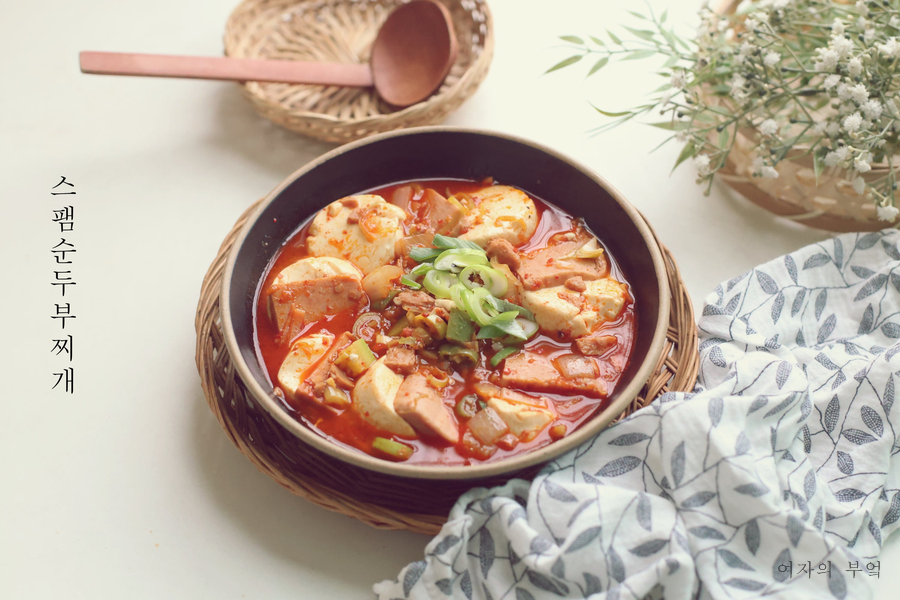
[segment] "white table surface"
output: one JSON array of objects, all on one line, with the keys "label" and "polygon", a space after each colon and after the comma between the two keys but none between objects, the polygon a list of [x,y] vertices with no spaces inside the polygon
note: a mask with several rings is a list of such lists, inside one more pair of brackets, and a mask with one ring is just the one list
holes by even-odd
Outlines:
[{"label": "white table surface", "polygon": [[[285,131],[258,117],[233,83],[86,76],[78,73],[77,52],[84,49],[220,55],[223,26],[235,0],[104,0],[25,2],[0,2],[0,177],[3,292],[0,296],[0,360],[4,384],[0,407],[0,597],[12,599],[67,598],[368,598],[374,582],[394,577],[404,565],[421,557],[427,536],[380,531],[292,496],[254,468],[225,437],[203,398],[194,362],[194,317],[201,280],[221,241],[241,212],[299,166],[332,147]],[[828,235],[780,220],[717,188],[703,197],[689,165],[669,174],[678,150],[673,145],[649,154],[665,133],[636,123],[593,138],[585,131],[603,122],[586,101],[614,110],[629,106],[660,84],[647,62],[630,62],[585,81],[586,66],[542,77],[542,71],[567,55],[555,39],[560,33],[597,34],[627,20],[626,3],[566,0],[552,3],[518,0],[489,0],[495,19],[496,53],[487,81],[447,123],[517,134],[547,144],[586,163],[608,179],[647,216],[676,257],[697,308],[718,282]],[[65,295],[76,317],[65,329],[74,336],[75,394],[52,391],[53,373],[69,365],[49,352],[58,327],[49,317],[58,298],[50,249],[61,237],[50,212],[69,203],[76,207],[75,231],[64,236],[76,245],[73,287]],[[889,565],[900,560],[900,543],[896,535],[886,543],[875,598],[894,598],[900,577]],[[669,3],[672,23],[694,23],[697,0],[651,1],[660,10]],[[78,195],[50,197],[50,189],[64,174]]]}]

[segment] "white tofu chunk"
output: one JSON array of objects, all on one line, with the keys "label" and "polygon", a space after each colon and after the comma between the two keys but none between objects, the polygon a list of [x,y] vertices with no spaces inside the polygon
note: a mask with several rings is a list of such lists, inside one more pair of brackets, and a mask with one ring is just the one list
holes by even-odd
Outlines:
[{"label": "white tofu chunk", "polygon": [[627,297],[627,285],[608,278],[585,282],[586,290],[582,292],[573,292],[564,286],[558,286],[524,292],[522,305],[534,313],[536,322],[547,333],[556,337],[574,338],[589,334],[602,322],[615,319],[621,311]]},{"label": "white tofu chunk", "polygon": [[306,374],[327,352],[334,342],[335,336],[330,333],[324,332],[303,337],[294,342],[288,354],[280,366],[277,377],[279,385],[289,398],[295,399],[297,391],[305,379]]},{"label": "white tofu chunk", "polygon": [[357,382],[352,391],[353,409],[368,423],[377,428],[402,437],[411,438],[417,437],[415,431],[410,424],[397,414],[394,408],[395,398],[404,378],[396,373],[384,364],[384,356],[372,364],[366,372]]},{"label": "white tofu chunk", "polygon": [[517,437],[523,442],[531,441],[548,425],[555,419],[555,414],[550,410],[534,404],[517,402],[498,398],[492,398],[487,401],[488,406],[492,408],[508,426],[511,433]]},{"label": "white tofu chunk", "polygon": [[293,263],[282,270],[275,278],[272,283],[272,287],[313,280],[326,277],[344,276],[362,280],[362,274],[359,269],[350,262],[339,258],[326,256],[324,257],[308,257]]},{"label": "white tofu chunk", "polygon": [[535,231],[538,221],[538,214],[533,201],[522,191],[509,186],[491,186],[472,195],[476,204],[474,210],[463,218],[461,222],[463,232],[459,237],[485,247],[490,240],[497,238],[505,239],[514,245],[518,245],[528,240]]},{"label": "white tofu chunk", "polygon": [[290,326],[291,331],[301,328],[309,321],[315,321],[326,315],[357,309],[364,302],[361,281],[362,275],[358,268],[348,261],[331,257],[309,257],[300,260],[286,267],[276,276],[267,292],[267,309],[269,318],[276,324],[280,333]]},{"label": "white tofu chunk", "polygon": [[[333,202],[318,213],[311,224],[307,241],[307,247],[310,254],[317,257],[334,257],[348,260],[366,274],[393,261],[395,254],[395,243],[404,236],[402,225],[408,214],[399,207],[389,203],[378,195],[360,195],[346,198]],[[372,239],[365,235],[363,226]]]}]

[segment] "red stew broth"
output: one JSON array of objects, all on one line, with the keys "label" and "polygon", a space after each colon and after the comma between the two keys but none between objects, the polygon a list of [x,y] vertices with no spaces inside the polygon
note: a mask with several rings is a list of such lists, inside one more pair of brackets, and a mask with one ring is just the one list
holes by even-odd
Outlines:
[{"label": "red stew broth", "polygon": [[[609,400],[576,395],[529,392],[517,390],[533,397],[547,397],[553,402],[559,417],[531,441],[519,443],[513,450],[500,449],[485,462],[459,453],[462,441],[453,447],[442,440],[413,440],[394,438],[416,449],[406,462],[413,464],[438,464],[448,466],[497,461],[545,446],[553,442],[549,432],[553,425],[564,424],[569,434],[605,407]],[[278,344],[278,331],[267,315],[266,291],[278,273],[291,264],[307,256],[306,239],[314,214],[287,241],[270,265],[258,290],[255,317],[255,335],[258,356],[268,373],[270,383],[277,382],[278,369],[290,350],[290,343]],[[369,453],[375,437],[393,438],[391,434],[375,429],[350,408],[337,415],[311,402],[287,400],[282,401],[293,416],[333,442]],[[605,380],[610,397],[628,362],[636,331],[636,319],[633,298],[629,298],[616,321],[602,323],[595,333],[617,336],[619,344],[599,358],[600,377]],[[522,253],[544,247],[553,235],[574,230],[580,221],[561,209],[528,194],[534,201],[540,217],[537,229],[529,240],[516,248]],[[479,365],[462,373],[456,371],[442,394],[445,403],[452,412],[458,399],[474,392],[474,384],[501,370],[503,363],[497,368],[490,367],[489,360],[493,352],[481,352]],[[396,189],[411,185],[417,190],[413,199],[421,196],[423,189],[431,188],[445,196],[475,192],[492,183],[438,179],[399,183],[363,192],[380,195],[391,203]],[[337,338],[342,332],[351,330],[358,316],[368,311],[368,307],[355,314],[338,314],[308,325],[298,337],[324,331],[332,332]],[[553,339],[539,332],[523,345],[524,349],[553,358],[575,351],[575,343]],[[611,278],[627,284],[617,263],[606,251]],[[416,201],[402,208],[416,215],[405,224],[407,230],[425,215],[416,212]],[[273,385],[279,397],[284,395]],[[465,425],[461,425],[461,434],[465,432]]]}]

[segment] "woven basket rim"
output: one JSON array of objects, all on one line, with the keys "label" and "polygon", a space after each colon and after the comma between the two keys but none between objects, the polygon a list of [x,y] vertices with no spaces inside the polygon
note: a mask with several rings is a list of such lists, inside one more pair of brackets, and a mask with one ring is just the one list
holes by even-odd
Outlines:
[{"label": "woven basket rim", "polygon": [[[480,6],[485,15],[486,32],[483,46],[478,56],[452,86],[437,92],[420,102],[393,112],[359,118],[343,118],[314,111],[289,109],[274,101],[262,93],[259,82],[248,82],[241,84],[247,93],[252,95],[255,101],[270,108],[289,113],[292,118],[330,124],[361,127],[380,123],[386,120],[402,120],[406,117],[426,112],[449,101],[467,87],[472,79],[480,76],[477,67],[485,61],[491,62],[494,50],[493,18],[487,3],[483,1]],[[258,0],[245,0],[230,13],[225,29],[231,28],[233,20],[238,18],[248,6],[254,4]],[[226,43],[225,55],[230,56]]]},{"label": "woven basket rim", "polygon": [[[641,213],[607,180],[582,163],[545,145],[513,135],[481,129],[449,126],[431,126],[382,133],[333,149],[294,172],[267,195],[239,233],[227,260],[220,294],[226,345],[239,374],[256,402],[286,429],[303,441],[338,460],[369,470],[405,478],[426,479],[475,479],[502,475],[546,462],[574,448],[615,420],[638,394],[663,352],[669,320],[670,298],[666,264],[658,240]],[[299,177],[327,161],[360,147],[407,136],[436,132],[451,132],[480,135],[504,139],[534,148],[580,171],[608,193],[629,216],[647,246],[659,286],[657,321],[648,350],[631,381],[616,393],[617,397],[602,411],[565,438],[542,448],[494,462],[464,466],[436,466],[414,465],[384,461],[334,443],[317,434],[292,417],[254,378],[238,344],[231,322],[229,281],[240,249],[250,230],[266,207]]]}]

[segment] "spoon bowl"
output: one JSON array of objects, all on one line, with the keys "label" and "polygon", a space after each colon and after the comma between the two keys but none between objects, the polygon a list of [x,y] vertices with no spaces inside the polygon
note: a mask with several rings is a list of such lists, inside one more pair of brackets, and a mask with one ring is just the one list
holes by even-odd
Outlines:
[{"label": "spoon bowl", "polygon": [[388,103],[400,107],[408,106],[424,100],[438,89],[450,70],[458,54],[458,47],[450,14],[444,6],[435,0],[414,0],[395,9],[384,22],[373,45],[371,65],[339,63],[182,56],[100,52],[80,52],[80,66],[83,73],[96,74],[271,82],[366,87],[374,85],[377,93]]}]

